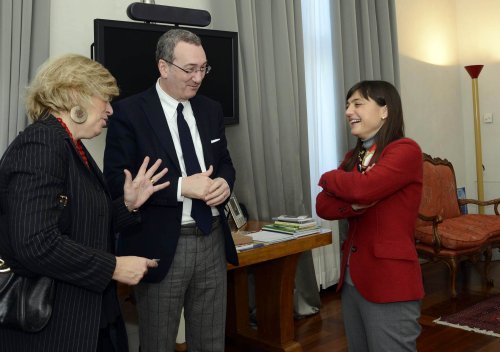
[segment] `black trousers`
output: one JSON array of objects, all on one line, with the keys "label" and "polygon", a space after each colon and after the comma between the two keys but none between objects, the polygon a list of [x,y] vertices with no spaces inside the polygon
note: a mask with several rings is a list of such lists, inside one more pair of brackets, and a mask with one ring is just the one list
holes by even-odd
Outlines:
[{"label": "black trousers", "polygon": [[111,324],[104,328],[101,328],[99,331],[98,343],[96,352],[129,352],[128,344],[128,340],[125,325],[122,319],[120,317],[115,323]]}]

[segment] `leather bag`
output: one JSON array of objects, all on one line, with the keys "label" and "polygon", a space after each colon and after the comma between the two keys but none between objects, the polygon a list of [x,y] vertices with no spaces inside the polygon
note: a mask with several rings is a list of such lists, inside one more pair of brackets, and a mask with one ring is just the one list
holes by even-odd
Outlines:
[{"label": "leather bag", "polygon": [[6,266],[4,261],[0,258],[0,326],[21,330],[25,332],[37,332],[43,329],[49,321],[51,316],[55,289],[55,284],[52,278],[42,276],[34,277],[21,276],[14,273]]}]

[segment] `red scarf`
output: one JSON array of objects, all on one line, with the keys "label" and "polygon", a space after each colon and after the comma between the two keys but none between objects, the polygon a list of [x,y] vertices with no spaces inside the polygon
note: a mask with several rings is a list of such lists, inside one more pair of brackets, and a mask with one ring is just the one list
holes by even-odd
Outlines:
[{"label": "red scarf", "polygon": [[62,119],[60,118],[56,118],[68,134],[70,138],[73,142],[84,163],[88,169],[90,169],[90,165],[89,164],[88,159],[83,149],[83,146],[80,140],[76,141],[74,140],[72,135],[69,129]]}]

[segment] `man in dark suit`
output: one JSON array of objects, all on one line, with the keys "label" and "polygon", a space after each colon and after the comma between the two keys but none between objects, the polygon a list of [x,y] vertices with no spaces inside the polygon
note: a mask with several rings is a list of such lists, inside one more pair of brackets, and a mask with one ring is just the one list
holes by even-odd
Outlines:
[{"label": "man in dark suit", "polygon": [[139,318],[139,328],[141,351],[173,351],[182,307],[184,307],[186,326],[186,341],[191,351],[223,351],[226,308],[226,260],[237,265],[237,255],[224,212],[224,206],[232,190],[235,179],[235,171],[228,151],[221,105],[207,97],[196,95],[204,77],[210,70],[200,39],[194,33],[181,29],[173,29],[164,34],[157,43],[156,59],[160,75],[156,85],[142,93],[122,100],[114,105],[114,114],[109,123],[104,160],[104,172],[114,198],[122,195],[123,169],[136,170],[145,155],[163,160],[169,171],[162,181],[170,180],[170,187],[155,194],[140,209],[142,222],[120,234],[119,251],[122,255],[131,254],[160,259],[159,267],[150,271],[135,289]]}]

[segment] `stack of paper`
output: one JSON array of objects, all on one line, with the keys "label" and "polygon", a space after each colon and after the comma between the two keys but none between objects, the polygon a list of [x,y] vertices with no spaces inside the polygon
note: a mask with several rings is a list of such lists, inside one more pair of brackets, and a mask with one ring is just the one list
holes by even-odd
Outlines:
[{"label": "stack of paper", "polygon": [[291,240],[295,238],[294,237],[289,235],[284,234],[275,232],[271,232],[263,230],[264,231],[260,231],[250,234],[254,241],[256,241],[268,243],[273,243]]}]

